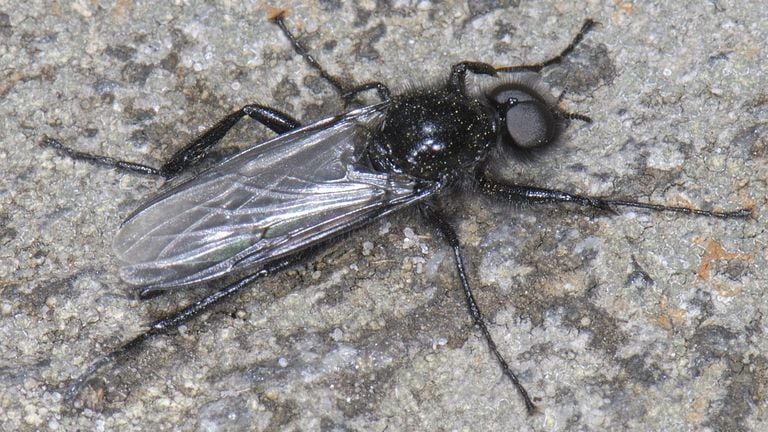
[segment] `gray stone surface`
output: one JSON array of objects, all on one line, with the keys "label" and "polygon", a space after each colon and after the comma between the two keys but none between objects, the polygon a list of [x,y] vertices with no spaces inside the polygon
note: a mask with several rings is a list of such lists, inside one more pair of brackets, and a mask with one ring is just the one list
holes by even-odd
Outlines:
[{"label": "gray stone surface", "polygon": [[[186,290],[141,303],[119,279],[109,242],[122,218],[161,183],[73,162],[36,146],[43,134],[54,136],[79,149],[155,165],[222,115],[250,101],[269,104],[308,120],[339,112],[339,99],[293,52],[278,30],[266,21],[265,6],[248,2],[0,2],[0,217],[0,430],[766,430],[767,373],[765,212],[768,109],[766,50],[768,12],[750,3],[733,1],[571,2],[399,2],[365,2],[354,9],[333,1],[290,5],[289,24],[331,72],[356,81],[382,80],[396,89],[445,79],[450,63],[467,59],[514,65],[547,58],[565,46],[587,16],[601,23],[562,67],[550,68],[544,76],[555,94],[567,87],[564,108],[591,115],[593,125],[573,124],[559,146],[537,160],[508,167],[504,174],[515,181],[581,192],[712,208],[755,207],[755,219],[738,222],[627,210],[613,216],[571,208],[493,203],[471,195],[445,203],[456,217],[477,295],[497,342],[542,410],[530,418],[469,321],[448,251],[414,212],[401,214],[349,235],[302,264],[263,282],[185,326],[178,334],[156,338],[129,360],[98,375],[73,406],[62,402],[62,387],[101,354],[141,331],[144,325],[205,294]],[[231,149],[269,136],[263,128],[245,122],[224,146]]]}]

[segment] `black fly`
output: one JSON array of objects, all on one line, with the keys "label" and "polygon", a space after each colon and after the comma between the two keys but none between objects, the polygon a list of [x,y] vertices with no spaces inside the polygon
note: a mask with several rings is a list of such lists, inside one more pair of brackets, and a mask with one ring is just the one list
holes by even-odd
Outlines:
[{"label": "black fly", "polygon": [[279,136],[251,146],[187,180],[177,181],[132,213],[122,224],[114,240],[113,250],[124,263],[120,275],[125,282],[139,287],[143,299],[170,289],[208,283],[238,274],[241,278],[171,316],[153,323],[148,330],[93,363],[70,387],[66,397],[73,398],[91,375],[151,337],[175,327],[243,287],[298,260],[307,251],[353,229],[414,204],[451,247],[469,311],[502,370],[520,394],[529,414],[537,408],[496,346],[472,292],[464,264],[457,234],[433,198],[459,184],[474,184],[479,192],[502,200],[535,203],[570,203],[611,211],[614,207],[623,206],[724,218],[748,217],[750,210],[720,212],[592,197],[498,181],[489,173],[488,162],[505,153],[530,153],[554,143],[570,120],[591,121],[587,116],[566,112],[532,86],[518,82],[504,82],[484,93],[474,94],[467,90],[466,73],[494,76],[504,73],[537,72],[564,59],[596,23],[587,19],[569,46],[552,59],[532,65],[496,67],[486,63],[467,61],[453,65],[445,83],[392,96],[385,85],[377,81],[349,87],[326,72],[286,27],[282,11],[271,17],[298,53],[349,103],[362,92],[375,90],[382,101],[304,126],[290,116],[267,106],[251,104],[225,117],[158,168],[78,152],[49,137],[40,143],[73,158],[140,174],[172,178],[198,164],[241,118],[248,116],[273,130]]}]

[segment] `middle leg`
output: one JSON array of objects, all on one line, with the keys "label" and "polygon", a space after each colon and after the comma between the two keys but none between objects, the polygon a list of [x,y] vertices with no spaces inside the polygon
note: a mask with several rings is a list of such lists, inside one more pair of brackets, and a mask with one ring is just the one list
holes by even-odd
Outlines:
[{"label": "middle leg", "polygon": [[271,22],[277,25],[282,32],[290,42],[295,52],[304,59],[307,64],[318,72],[322,78],[326,80],[336,91],[341,97],[345,105],[349,105],[356,96],[361,93],[370,90],[375,89],[379,97],[382,101],[388,101],[390,97],[390,91],[383,83],[376,81],[369,82],[359,85],[345,86],[340,78],[333,76],[324,69],[317,60],[287,27],[284,20],[286,11],[282,10],[269,18]]},{"label": "middle leg", "polygon": [[461,282],[468,308],[475,325],[479,328],[489,349],[496,359],[506,377],[512,382],[522,399],[529,414],[534,414],[537,410],[527,391],[520,382],[518,377],[512,370],[506,360],[499,351],[495,342],[486,324],[486,320],[479,307],[472,292],[466,272],[460,247],[460,243],[457,235],[442,213],[428,205],[421,205],[420,210],[427,220],[434,226],[449,245],[453,252],[456,266]]}]

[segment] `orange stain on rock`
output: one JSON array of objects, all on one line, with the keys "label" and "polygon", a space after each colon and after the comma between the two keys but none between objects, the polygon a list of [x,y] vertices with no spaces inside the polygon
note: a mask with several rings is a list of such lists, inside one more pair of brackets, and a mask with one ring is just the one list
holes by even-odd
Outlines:
[{"label": "orange stain on rock", "polygon": [[699,279],[704,280],[709,280],[711,276],[711,266],[718,261],[729,261],[735,259],[742,259],[748,261],[752,261],[751,255],[736,252],[732,253],[726,251],[720,244],[713,240],[709,239],[696,239],[695,243],[700,244],[704,244],[704,253],[701,257],[696,273]]},{"label": "orange stain on rock", "polygon": [[671,331],[675,325],[684,323],[688,313],[684,309],[672,306],[670,306],[668,297],[665,294],[660,297],[659,305],[660,313],[656,318],[656,323],[662,328],[667,331]]}]

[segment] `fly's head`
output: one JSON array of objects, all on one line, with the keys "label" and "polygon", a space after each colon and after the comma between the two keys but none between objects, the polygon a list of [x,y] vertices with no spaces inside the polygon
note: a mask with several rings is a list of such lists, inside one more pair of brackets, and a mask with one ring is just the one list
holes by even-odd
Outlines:
[{"label": "fly's head", "polygon": [[369,156],[375,168],[384,171],[400,172],[428,181],[447,181],[465,172],[485,157],[494,139],[494,123],[487,110],[479,101],[446,89],[438,88],[407,93],[396,96],[391,100],[384,120],[378,129],[371,134]]},{"label": "fly's head", "polygon": [[498,144],[502,150],[524,157],[536,151],[547,147],[555,142],[565,128],[567,114],[559,110],[553,101],[546,99],[532,86],[517,82],[507,82],[492,88],[485,96],[488,109],[493,113],[494,123]]}]

